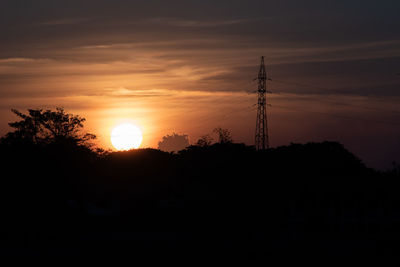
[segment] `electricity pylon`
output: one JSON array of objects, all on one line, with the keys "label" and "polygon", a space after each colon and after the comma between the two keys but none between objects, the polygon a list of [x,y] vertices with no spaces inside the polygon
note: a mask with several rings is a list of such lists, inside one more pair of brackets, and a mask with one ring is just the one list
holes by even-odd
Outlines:
[{"label": "electricity pylon", "polygon": [[261,63],[258,76],[258,100],[257,119],[256,123],[255,142],[255,146],[257,150],[263,150],[269,147],[268,128],[267,124],[266,105],[267,107],[266,99],[266,95],[267,91],[266,88],[266,84],[267,78],[265,65],[264,61],[264,57],[262,55],[261,59]]}]

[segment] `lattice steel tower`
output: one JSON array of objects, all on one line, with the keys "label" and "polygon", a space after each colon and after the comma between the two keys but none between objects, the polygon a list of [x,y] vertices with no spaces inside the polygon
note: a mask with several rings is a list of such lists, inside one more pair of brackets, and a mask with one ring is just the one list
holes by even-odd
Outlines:
[{"label": "lattice steel tower", "polygon": [[267,78],[265,65],[264,61],[264,57],[262,55],[261,60],[260,68],[258,76],[258,100],[257,119],[256,123],[255,142],[255,146],[257,150],[263,150],[270,147],[269,146],[268,129],[267,125],[266,106],[267,106],[266,99],[266,92],[267,94],[266,86]]}]

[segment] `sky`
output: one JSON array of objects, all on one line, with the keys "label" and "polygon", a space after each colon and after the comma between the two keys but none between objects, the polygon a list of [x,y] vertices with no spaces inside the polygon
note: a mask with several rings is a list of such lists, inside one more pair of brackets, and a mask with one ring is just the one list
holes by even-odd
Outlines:
[{"label": "sky", "polygon": [[338,141],[362,160],[367,166],[382,169],[389,169],[393,161],[400,162],[400,30],[400,2],[396,0],[297,1],[293,0],[270,1],[266,0],[228,1],[206,0],[188,1],[60,0],[0,0],[0,135],[11,131],[7,124],[17,118],[10,111],[12,107],[23,111],[29,108],[48,108],[63,107],[69,112],[86,118],[85,130],[98,135],[98,145],[111,150],[110,131],[121,122],[133,122],[144,132],[142,147],[156,147],[163,136],[174,132],[188,135],[191,143],[218,127],[230,129],[234,141],[253,145],[256,119],[256,80],[261,56],[265,56],[268,78],[268,124],[271,147],[307,142]]}]

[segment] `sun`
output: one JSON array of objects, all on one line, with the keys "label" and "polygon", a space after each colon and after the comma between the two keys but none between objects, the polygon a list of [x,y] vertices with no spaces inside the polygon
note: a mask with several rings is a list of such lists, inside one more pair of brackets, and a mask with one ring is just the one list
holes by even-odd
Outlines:
[{"label": "sun", "polygon": [[114,147],[118,150],[127,150],[139,148],[141,144],[143,137],[141,130],[136,126],[132,124],[128,123],[124,123],[119,125],[114,128],[113,129],[111,133],[111,142]]}]

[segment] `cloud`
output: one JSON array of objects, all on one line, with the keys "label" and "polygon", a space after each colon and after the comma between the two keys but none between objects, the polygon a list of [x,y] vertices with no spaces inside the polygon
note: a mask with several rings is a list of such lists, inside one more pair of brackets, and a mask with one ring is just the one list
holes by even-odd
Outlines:
[{"label": "cloud", "polygon": [[169,90],[156,89],[146,90],[128,89],[124,87],[121,87],[117,88],[107,88],[96,93],[92,94],[93,95],[101,96],[118,97],[134,98],[138,97],[165,97],[172,96],[176,94],[176,92]]},{"label": "cloud", "polygon": [[203,28],[214,27],[229,26],[233,25],[242,24],[253,21],[258,19],[239,19],[217,20],[204,20],[206,19],[198,20],[193,20],[177,18],[165,17],[159,17],[157,18],[153,18],[145,19],[142,23],[148,23],[157,25],[161,25],[165,26],[166,25],[176,27],[186,27],[190,28],[205,27]]},{"label": "cloud", "polygon": [[[97,4],[72,1],[67,5],[44,1],[41,7],[32,4],[31,9],[26,9],[27,15],[20,19],[6,14],[2,17],[9,27],[3,31],[4,41],[0,45],[0,96],[46,94],[63,95],[73,93],[90,94],[99,92],[107,88],[129,88],[198,91],[245,91],[255,84],[248,83],[256,76],[260,55],[266,56],[268,73],[273,78],[299,84],[304,83],[312,86],[296,86],[288,84],[276,84],[274,89],[281,92],[310,93],[342,93],[396,95],[396,79],[384,73],[397,73],[400,55],[400,41],[391,35],[390,30],[397,25],[391,11],[385,3],[376,8],[367,2],[357,17],[350,13],[343,13],[339,20],[334,15],[336,10],[342,10],[341,4],[331,2],[329,10],[319,3],[307,7],[291,1],[287,3],[268,3],[269,9],[262,12],[267,3],[252,2],[244,4],[235,1],[228,3],[205,1],[200,4],[186,3],[172,7],[170,3],[160,2],[140,5],[117,1],[113,4],[102,2]],[[382,15],[378,11],[386,10],[387,31],[381,31],[379,22],[365,35],[362,30]],[[18,6],[9,2],[9,12],[17,14]],[[347,4],[350,11],[359,9],[353,0]],[[347,21],[354,21],[351,36]],[[372,14],[364,11],[372,8],[378,12]],[[360,29],[360,22],[366,22]],[[250,8],[254,4],[258,9]]]},{"label": "cloud", "polygon": [[20,64],[18,65],[37,63],[46,63],[51,61],[51,59],[45,58],[21,58],[15,57],[17,58],[0,58],[0,65],[11,65]]},{"label": "cloud", "polygon": [[82,22],[86,22],[90,20],[91,19],[85,18],[63,18],[65,19],[60,19],[52,20],[41,22],[36,25],[41,26],[53,26],[66,25],[77,24],[81,24]]}]

